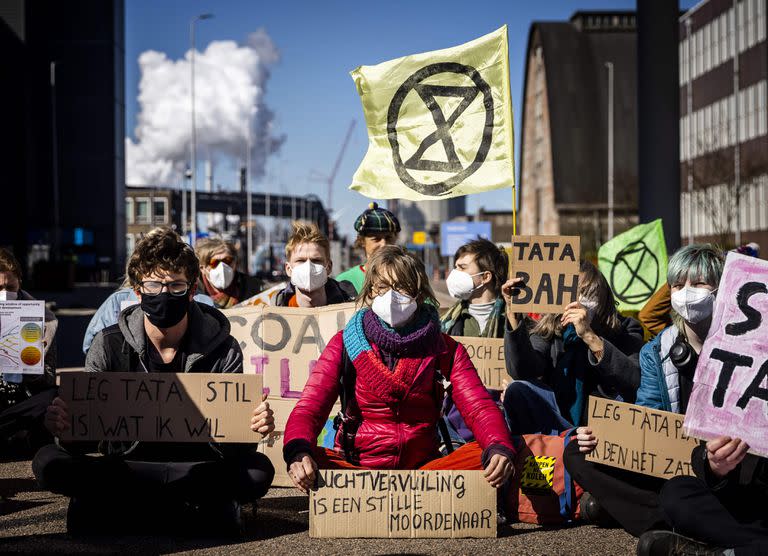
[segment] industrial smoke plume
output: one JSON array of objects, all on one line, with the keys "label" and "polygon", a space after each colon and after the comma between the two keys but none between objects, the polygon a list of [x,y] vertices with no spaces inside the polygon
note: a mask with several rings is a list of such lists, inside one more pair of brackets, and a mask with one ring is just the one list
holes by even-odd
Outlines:
[{"label": "industrial smoke plume", "polygon": [[[247,140],[247,125],[251,121],[252,175],[263,175],[267,157],[278,150],[285,137],[273,135],[272,127],[274,115],[263,101],[270,68],[279,59],[279,52],[265,30],[260,29],[249,36],[244,45],[231,41],[212,41],[203,52],[195,52],[195,95],[198,160],[210,158],[216,160],[229,159],[238,165],[244,160]],[[135,132],[136,142],[126,137],[126,183],[133,185],[166,185],[179,183],[189,162],[191,129],[190,116],[190,51],[181,60],[171,60],[163,53],[150,50],[140,54],[139,112]]]}]

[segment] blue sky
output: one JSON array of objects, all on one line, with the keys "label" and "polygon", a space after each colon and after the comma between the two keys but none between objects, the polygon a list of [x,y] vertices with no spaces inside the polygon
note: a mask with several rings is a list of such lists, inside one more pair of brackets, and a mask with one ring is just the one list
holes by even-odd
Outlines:
[{"label": "blue sky", "polygon": [[[276,132],[288,136],[279,154],[270,161],[266,177],[254,188],[279,193],[282,187],[294,194],[314,193],[326,200],[325,185],[309,179],[311,172],[330,173],[351,119],[358,121],[335,183],[333,208],[343,211],[338,218],[343,232],[350,232],[354,218],[370,200],[346,189],[368,145],[360,100],[348,72],[361,64],[372,64],[409,54],[458,45],[489,32],[505,23],[509,26],[512,97],[515,111],[516,149],[519,153],[519,130],[526,42],[532,20],[567,20],[576,10],[599,9],[634,9],[636,3],[625,0],[572,2],[548,0],[526,1],[416,1],[359,2],[332,0],[319,1],[265,2],[254,0],[127,0],[126,5],[126,128],[131,137],[136,124],[139,71],[137,60],[140,53],[153,48],[175,59],[182,57],[189,47],[189,20],[199,13],[212,12],[216,18],[198,24],[196,47],[201,51],[212,40],[244,41],[249,33],[264,27],[282,54],[268,84],[266,103],[276,114]],[[481,206],[495,209],[512,208],[511,192],[507,189],[470,196],[467,209],[473,213]],[[217,170],[217,182],[234,186],[237,180],[233,171]],[[693,3],[682,1],[681,8]]]}]

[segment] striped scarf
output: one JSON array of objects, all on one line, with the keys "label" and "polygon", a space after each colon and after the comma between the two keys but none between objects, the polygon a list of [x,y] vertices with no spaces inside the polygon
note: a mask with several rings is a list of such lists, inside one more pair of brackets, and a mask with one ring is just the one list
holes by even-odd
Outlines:
[{"label": "striped scarf", "polygon": [[[390,404],[402,401],[408,392],[425,356],[439,353],[444,347],[444,341],[440,332],[436,310],[431,305],[424,305],[411,325],[398,329],[394,329],[385,323],[369,309],[363,309],[355,313],[343,331],[343,344],[359,378],[383,401]],[[398,357],[394,369],[390,370],[372,345],[372,343],[380,350]]]}]

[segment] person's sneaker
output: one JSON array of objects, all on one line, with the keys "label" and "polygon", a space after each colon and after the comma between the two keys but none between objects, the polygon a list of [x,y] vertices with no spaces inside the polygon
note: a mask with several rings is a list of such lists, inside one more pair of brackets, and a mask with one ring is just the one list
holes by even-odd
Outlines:
[{"label": "person's sneaker", "polygon": [[619,525],[613,517],[606,511],[595,497],[588,492],[584,492],[580,499],[579,505],[581,512],[580,514],[582,519],[587,522],[605,528],[613,528]]},{"label": "person's sneaker", "polygon": [[203,503],[185,503],[183,512],[177,518],[176,523],[183,533],[189,535],[207,537],[215,537],[238,538],[244,534],[241,506],[236,500],[229,500],[207,501]]},{"label": "person's sneaker", "polygon": [[723,549],[702,543],[695,540],[670,531],[658,530],[645,532],[640,538],[637,547],[637,556],[698,556],[721,555],[724,553]]}]

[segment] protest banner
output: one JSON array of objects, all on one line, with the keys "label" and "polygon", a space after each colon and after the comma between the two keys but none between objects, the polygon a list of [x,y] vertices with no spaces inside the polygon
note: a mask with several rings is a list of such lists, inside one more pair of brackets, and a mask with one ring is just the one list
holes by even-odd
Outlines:
[{"label": "protest banner", "polygon": [[699,441],[686,435],[683,426],[684,415],[652,409],[627,403],[590,396],[588,424],[598,441],[597,448],[586,456],[586,460],[646,475],[668,479],[679,475],[693,475],[691,464],[691,452]]},{"label": "protest banner", "polygon": [[601,246],[598,252],[598,266],[610,285],[616,299],[620,311],[639,311],[657,290],[666,282],[667,266],[667,254],[662,222],[660,218],[650,223],[638,225],[615,237]]},{"label": "protest banner", "polygon": [[464,346],[482,381],[486,388],[498,390],[503,390],[502,380],[511,380],[506,371],[504,348],[504,340],[499,338],[462,337],[454,336],[453,338]]},{"label": "protest banner", "polygon": [[768,458],[768,292],[768,262],[729,252],[717,292],[717,300],[709,331],[699,357],[685,420],[685,429],[688,434],[708,440],[722,436],[739,437],[750,446],[750,452]]},{"label": "protest banner", "polygon": [[277,294],[285,288],[287,284],[286,282],[281,282],[239,303],[232,308],[237,308],[261,305],[262,304],[267,305],[271,305]]},{"label": "protest banner", "polygon": [[254,409],[262,402],[262,376],[227,373],[194,373],[64,372],[59,374],[59,395],[68,405],[71,428],[60,436],[62,440],[73,441],[104,440],[122,441],[255,443],[261,441],[261,435],[250,430]]},{"label": "protest banner", "polygon": [[514,185],[514,160],[512,106],[509,83],[508,28],[504,26],[490,34],[456,47],[408,56],[371,66],[361,66],[350,72],[361,99],[368,130],[369,144],[367,152],[352,180],[351,189],[371,198],[421,200],[455,197]]},{"label": "protest banner", "polygon": [[318,488],[310,492],[310,537],[353,538],[442,538],[495,537],[497,532],[496,513],[496,490],[487,483],[481,471],[452,471],[424,470],[402,471],[372,470],[319,470]]},{"label": "protest banner", "polygon": [[519,294],[512,299],[516,311],[523,313],[529,312],[538,313],[561,313],[566,305],[578,300],[578,282],[580,259],[580,236],[513,236],[512,247],[507,250],[510,259],[509,276],[523,278],[525,283]]},{"label": "protest banner", "polygon": [[15,374],[44,374],[44,350],[43,341],[45,310],[45,303],[41,300],[31,300],[15,301],[0,301],[0,373]]},{"label": "protest banner", "polygon": [[[275,415],[276,426],[273,444],[264,449],[277,471],[273,482],[274,486],[292,486],[282,455],[282,434],[289,415],[301,394],[311,371],[320,355],[333,336],[343,328],[356,309],[354,303],[346,303],[317,308],[278,307],[261,304],[250,307],[229,309],[224,312],[230,322],[232,336],[239,341],[244,357],[244,372],[261,375],[264,382],[264,389]],[[340,410],[338,405],[332,409],[330,419]],[[326,431],[322,438],[326,438],[330,433]],[[319,442],[327,445],[327,440]]]}]

